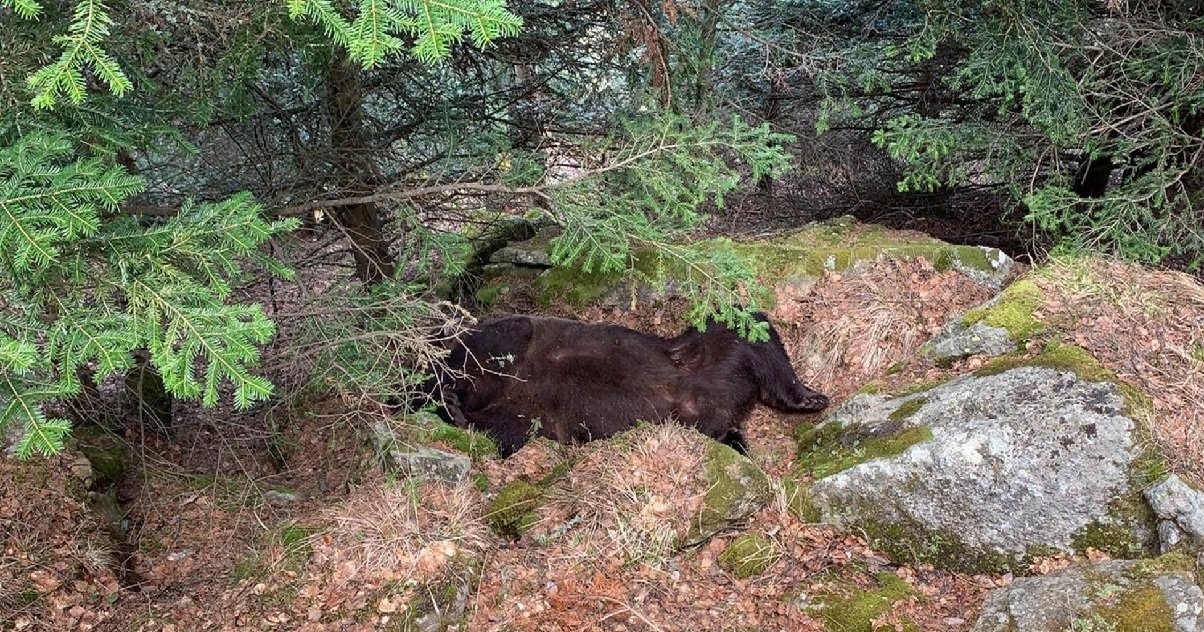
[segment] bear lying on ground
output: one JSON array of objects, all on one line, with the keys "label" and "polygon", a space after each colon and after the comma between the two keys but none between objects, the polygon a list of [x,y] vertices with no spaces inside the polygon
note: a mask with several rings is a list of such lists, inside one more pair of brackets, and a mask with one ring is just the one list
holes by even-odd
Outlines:
[{"label": "bear lying on ground", "polygon": [[[510,315],[490,317],[452,343],[447,366],[434,376],[448,422],[486,432],[496,441],[503,456],[511,455],[536,435],[568,443],[606,438],[644,421],[676,420],[745,453],[742,425],[757,401],[787,413],[817,412],[828,406],[828,398],[802,384],[794,372],[777,331],[769,324],[769,341],[752,343],[721,322],[708,320],[704,333],[692,328],[673,338],[657,337],[612,324],[587,323],[557,318]],[[756,318],[768,322],[763,313]]]}]

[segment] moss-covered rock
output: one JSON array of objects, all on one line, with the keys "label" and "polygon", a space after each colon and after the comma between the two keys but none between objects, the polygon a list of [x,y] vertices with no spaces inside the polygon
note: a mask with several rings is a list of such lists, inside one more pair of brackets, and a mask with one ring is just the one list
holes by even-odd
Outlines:
[{"label": "moss-covered rock", "polygon": [[1045,299],[1044,292],[1030,279],[1022,279],[1010,285],[993,301],[982,307],[967,312],[963,318],[963,324],[968,327],[978,323],[1005,330],[1014,342],[1021,343],[1035,336],[1045,330],[1045,325],[1035,317],[1035,313],[1043,306]]},{"label": "moss-covered rock", "polygon": [[503,536],[516,538],[531,527],[537,519],[535,511],[544,499],[544,487],[522,480],[515,480],[501,489],[491,504],[486,517],[492,528]]},{"label": "moss-covered rock", "polygon": [[[768,286],[805,285],[829,271],[840,272],[882,257],[925,258],[939,270],[959,269],[986,285],[997,287],[1012,268],[1012,261],[999,250],[972,246],[955,246],[919,233],[889,230],[880,226],[857,224],[850,216],[812,224],[798,230],[754,238],[738,239],[719,238],[695,241],[680,246],[705,255],[720,249],[729,250],[746,259],[760,280]],[[677,294],[678,283],[686,278],[689,268],[677,260],[663,258],[651,249],[637,249],[632,253],[635,276],[614,272],[585,272],[569,268],[552,268],[534,281],[535,294],[543,301],[562,300],[574,305],[595,304],[618,305],[666,298]],[[546,248],[548,243],[533,241],[515,247]],[[650,286],[647,279],[660,279],[662,287]]]},{"label": "moss-covered rock", "polygon": [[916,398],[904,403],[887,417],[894,423],[882,426],[843,428],[836,424],[826,424],[807,430],[798,437],[799,454],[798,467],[802,473],[817,478],[821,478],[835,474],[874,459],[897,456],[913,445],[932,438],[931,429],[925,426],[905,427],[898,423],[918,411],[922,406],[922,398]]},{"label": "moss-covered rock", "polygon": [[1053,343],[1039,358],[1015,356],[997,360],[977,375],[960,377],[925,391],[904,396],[859,394],[832,411],[820,426],[799,431],[799,488],[792,507],[807,519],[845,524],[864,532],[874,545],[901,562],[923,561],[945,568],[972,572],[1021,571],[1034,556],[1092,548],[1129,558],[1154,552],[1154,517],[1142,499],[1140,472],[1154,468],[1139,426],[1128,414],[1137,405],[1115,384],[1097,379],[1112,377],[1083,350]]},{"label": "moss-covered rock", "polygon": [[427,435],[429,439],[446,445],[466,455],[475,463],[500,457],[500,453],[495,442],[487,436],[482,433],[448,424],[439,420],[431,425]]},{"label": "moss-covered rock", "polygon": [[762,574],[782,557],[782,553],[777,544],[764,535],[757,533],[743,535],[731,541],[718,559],[719,565],[738,579],[744,579]]},{"label": "moss-covered rock", "polygon": [[997,589],[989,596],[975,625],[974,632],[1045,632],[1049,630],[1105,630],[1114,632],[1195,632],[1200,629],[1204,607],[1204,594],[1194,582],[1187,557],[1167,558],[1153,560],[1129,561],[1116,560],[1077,565],[1045,576],[1018,579],[1006,588]]},{"label": "moss-covered rock", "polygon": [[[877,587],[868,589],[852,586],[838,586],[833,590],[821,593],[814,598],[808,610],[824,622],[826,629],[832,632],[885,632],[895,628],[875,626],[874,621],[889,610],[896,602],[916,594],[915,590],[906,582],[892,573],[884,572],[876,575]],[[920,632],[918,626],[908,620],[903,623],[903,632]]]},{"label": "moss-covered rock", "polygon": [[770,499],[769,481],[763,472],[748,459],[727,446],[716,442],[708,442],[704,459],[704,468],[707,491],[704,496],[702,508],[692,526],[688,541],[697,542],[744,519],[765,505]]}]

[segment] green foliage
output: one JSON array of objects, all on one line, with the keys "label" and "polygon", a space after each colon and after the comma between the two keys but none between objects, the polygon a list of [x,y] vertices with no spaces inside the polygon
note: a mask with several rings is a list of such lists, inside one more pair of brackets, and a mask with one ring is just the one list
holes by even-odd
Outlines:
[{"label": "green foliage", "polygon": [[185,205],[178,216],[158,226],[144,227],[133,217],[112,219],[122,202],[140,190],[143,182],[98,158],[75,157],[73,145],[62,135],[34,133],[0,149],[0,259],[5,275],[1,291],[0,355],[7,359],[0,367],[0,431],[15,423],[25,430],[17,446],[18,455],[51,454],[61,449],[70,425],[63,419],[48,419],[41,408],[46,402],[78,393],[81,386],[76,370],[93,364],[97,380],[130,369],[133,349],[147,348],[169,391],[180,397],[200,397],[208,406],[216,403],[222,382],[233,384],[236,404],[243,408],[271,394],[271,384],[249,371],[259,358],[257,346],[271,338],[275,329],[259,308],[224,304],[231,291],[230,281],[240,275],[245,262],[260,263],[283,275],[288,271],[258,253],[258,247],[271,236],[292,226],[291,222],[270,223],[261,218],[261,209],[244,194],[216,204]]},{"label": "green foliage", "polygon": [[348,49],[350,56],[366,68],[373,68],[404,46],[403,36],[413,37],[410,53],[423,62],[432,63],[450,56],[452,46],[462,41],[466,32],[476,47],[483,48],[500,38],[516,35],[522,25],[522,20],[506,10],[503,0],[442,0],[438,2],[427,0],[357,0],[354,20],[348,20],[330,0],[286,0],[290,17],[297,19],[304,17],[321,26],[329,38]]},{"label": "green foliage", "polygon": [[1204,180],[1204,137],[1199,133],[1204,116],[1204,94],[1196,81],[1204,70],[1204,34],[1197,18],[1188,10],[1160,3],[1128,4],[1025,0],[1020,2],[918,0],[887,3],[894,7],[893,18],[880,25],[881,40],[854,37],[834,44],[844,60],[818,81],[827,98],[820,129],[842,124],[876,126],[873,140],[906,166],[899,188],[903,191],[927,191],[956,186],[993,186],[1006,191],[1026,222],[1061,240],[1063,250],[1103,250],[1152,264],[1173,256],[1204,263],[1204,221],[1198,192]]},{"label": "green foliage", "polygon": [[[672,267],[675,281],[691,303],[690,320],[700,327],[710,315],[739,328],[745,335],[764,336],[766,332],[750,318],[762,301],[752,265],[727,242],[703,250],[674,246],[673,239],[698,226],[704,217],[703,204],[724,205],[724,196],[734,190],[742,177],[733,162],[741,163],[754,179],[764,175],[778,175],[787,168],[789,158],[780,145],[791,137],[770,131],[768,125],[751,127],[735,116],[728,125],[697,125],[676,116],[667,115],[630,123],[618,134],[588,152],[606,158],[590,175],[553,188],[554,217],[564,230],[552,243],[551,259],[557,266],[573,266],[586,273],[626,273],[655,284],[664,284],[668,265]],[[637,265],[636,250],[651,246],[660,254],[651,267]]]},{"label": "green foliage", "polygon": [[[63,49],[58,60],[40,69],[27,79],[29,86],[37,92],[32,102],[36,108],[52,108],[62,97],[77,105],[83,102],[87,88],[84,73],[86,69],[106,84],[113,93],[119,96],[126,93],[133,85],[114,59],[102,46],[113,23],[107,7],[98,0],[80,0],[76,6],[66,33],[55,37],[54,41]],[[31,0],[20,0],[15,7],[18,14],[28,19],[38,15],[38,5]]]}]

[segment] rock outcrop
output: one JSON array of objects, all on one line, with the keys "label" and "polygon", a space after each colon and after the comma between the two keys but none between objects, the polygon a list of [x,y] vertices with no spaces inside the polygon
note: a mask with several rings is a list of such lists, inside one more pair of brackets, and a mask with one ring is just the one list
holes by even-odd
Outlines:
[{"label": "rock outcrop", "polygon": [[988,597],[972,632],[1040,632],[1070,630],[1125,632],[1204,632],[1204,595],[1186,568],[1187,559],[1168,557],[1152,560],[1133,561],[1113,560],[1074,566],[1045,576],[1016,579],[1010,586],[996,590]]},{"label": "rock outcrop", "polygon": [[1133,471],[1142,458],[1123,395],[1113,383],[1087,380],[1070,371],[1041,366],[1018,366],[994,374],[989,370],[903,396],[859,394],[834,410],[821,425],[799,436],[801,476],[815,478],[805,493],[804,510],[809,517],[865,530],[873,543],[901,561],[924,560],[948,568],[980,572],[1020,567],[1032,555],[1095,548],[1131,558],[1151,550],[1154,523],[1133,480]]}]

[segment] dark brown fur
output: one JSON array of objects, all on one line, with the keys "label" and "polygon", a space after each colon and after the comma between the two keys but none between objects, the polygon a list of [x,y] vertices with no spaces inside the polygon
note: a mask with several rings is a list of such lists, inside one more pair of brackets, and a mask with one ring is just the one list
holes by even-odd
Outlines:
[{"label": "dark brown fur", "polygon": [[770,341],[752,344],[721,323],[710,321],[704,333],[692,328],[674,338],[660,338],[615,325],[516,315],[488,318],[454,345],[447,366],[465,376],[455,379],[443,372],[441,389],[447,413],[456,424],[472,426],[493,436],[505,456],[514,452],[535,435],[569,443],[604,438],[631,427],[639,421],[677,420],[743,451],[742,424],[757,401],[788,413],[814,412],[827,407],[828,398],[802,384],[792,368],[778,334],[770,324]]}]

